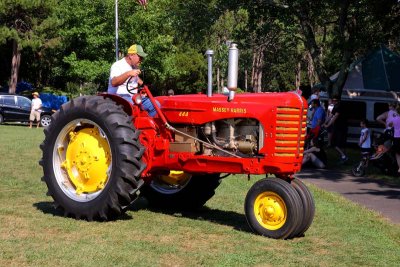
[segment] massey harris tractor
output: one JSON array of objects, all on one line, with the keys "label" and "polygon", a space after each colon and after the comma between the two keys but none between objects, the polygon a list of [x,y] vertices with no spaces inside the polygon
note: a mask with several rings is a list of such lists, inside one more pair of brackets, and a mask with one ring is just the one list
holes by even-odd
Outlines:
[{"label": "massey harris tractor", "polygon": [[[208,94],[181,95],[153,97],[147,86],[142,86],[132,98],[133,104],[116,95],[108,94],[78,97],[65,104],[53,116],[53,122],[45,131],[45,139],[41,146],[43,157],[40,163],[44,171],[43,179],[48,188],[48,193],[54,200],[55,206],[63,211],[64,215],[79,219],[104,221],[113,219],[125,212],[129,206],[139,195],[146,198],[150,206],[175,210],[194,210],[204,205],[214,194],[222,179],[231,174],[263,175],[267,177],[256,182],[247,193],[244,208],[248,224],[254,232],[267,237],[282,239],[302,236],[312,223],[315,209],[313,197],[305,185],[293,175],[301,169],[305,133],[307,104],[304,98],[294,92],[278,93],[250,93],[236,94],[238,66],[238,50],[235,43],[229,49],[228,81],[229,95],[212,94],[212,51],[208,49]],[[143,97],[148,97],[156,109],[157,115],[151,118],[142,108]]]}]

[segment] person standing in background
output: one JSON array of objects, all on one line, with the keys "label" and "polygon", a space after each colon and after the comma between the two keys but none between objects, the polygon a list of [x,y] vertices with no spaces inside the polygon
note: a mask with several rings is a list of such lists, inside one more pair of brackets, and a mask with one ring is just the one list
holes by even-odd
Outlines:
[{"label": "person standing in background", "polygon": [[380,123],[386,127],[386,128],[390,128],[390,123],[397,114],[396,108],[397,104],[395,103],[389,103],[388,106],[388,111],[385,112],[379,115],[376,119],[376,121]]},{"label": "person standing in background", "polygon": [[326,115],[323,107],[321,107],[319,99],[315,99],[311,101],[311,105],[314,111],[311,120],[311,125],[310,134],[311,134],[315,137],[313,138],[318,138],[320,131],[321,126],[324,124]]},{"label": "person standing in background", "polygon": [[40,109],[42,106],[42,102],[40,98],[39,99],[39,94],[38,92],[34,92],[33,94],[32,92],[33,98],[31,104],[31,110],[29,120],[29,128],[32,128],[32,125],[35,119],[37,122],[37,127],[35,128],[39,128],[40,120]]},{"label": "person standing in background", "polygon": [[324,126],[326,128],[330,127],[332,124],[333,130],[331,144],[336,150],[340,154],[341,162],[343,163],[347,161],[348,159],[344,149],[346,145],[348,128],[346,115],[342,109],[340,101],[337,97],[333,97],[332,100],[334,107],[332,111],[332,116],[329,122],[325,123]]},{"label": "person standing in background", "polygon": [[392,122],[394,118],[394,117],[398,116],[398,114],[396,110],[397,104],[398,103],[389,103],[388,106],[388,111],[385,112],[379,115],[375,120],[385,126],[385,133],[384,131],[385,137],[386,139],[390,139],[393,135],[393,127]]},{"label": "person standing in background", "polygon": [[400,106],[397,106],[396,111],[397,112],[396,115],[394,115],[392,122],[393,127],[394,131],[393,148],[396,155],[396,159],[398,167],[398,172],[400,175],[400,116],[397,114],[400,114]]},{"label": "person standing in background", "polygon": [[[332,111],[334,106],[333,102],[331,98],[329,98],[328,101],[328,105],[326,113],[326,119],[325,123],[327,123],[331,120],[332,116]],[[332,125],[327,128],[326,128],[328,139],[328,147],[331,147],[331,143],[333,132],[333,127]]]},{"label": "person standing in background", "polygon": [[366,153],[370,153],[371,149],[371,135],[369,129],[368,130],[367,125],[368,121],[366,119],[362,119],[360,122],[361,131],[358,145],[360,146],[362,155],[363,154]]}]

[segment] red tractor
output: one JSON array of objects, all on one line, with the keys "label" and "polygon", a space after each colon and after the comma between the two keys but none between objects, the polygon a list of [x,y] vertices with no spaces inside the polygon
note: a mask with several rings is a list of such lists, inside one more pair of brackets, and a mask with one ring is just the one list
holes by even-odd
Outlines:
[{"label": "red tractor", "polygon": [[[304,98],[294,92],[280,93],[247,93],[235,95],[233,90],[229,92],[229,97],[221,94],[212,95],[211,84],[212,51],[208,50],[209,82],[207,94],[165,96],[153,97],[147,86],[140,88],[138,93],[132,97],[134,105],[116,95],[108,94],[78,97],[65,104],[53,116],[53,122],[45,131],[45,139],[42,145],[43,157],[41,162],[44,172],[44,180],[56,206],[63,210],[65,215],[88,220],[110,220],[122,214],[139,195],[147,198],[149,205],[162,208],[192,210],[203,206],[214,194],[222,179],[230,174],[245,174],[249,175],[272,174],[276,176],[257,181],[250,189],[245,200],[245,214],[249,225],[254,232],[272,238],[290,238],[303,235],[312,223],[315,209],[313,198],[306,186],[293,175],[301,169],[305,133],[307,104]],[[228,77],[228,88],[235,89],[237,84],[238,52],[235,43],[230,47]],[[154,118],[142,109],[142,100],[145,93],[158,112]]]}]

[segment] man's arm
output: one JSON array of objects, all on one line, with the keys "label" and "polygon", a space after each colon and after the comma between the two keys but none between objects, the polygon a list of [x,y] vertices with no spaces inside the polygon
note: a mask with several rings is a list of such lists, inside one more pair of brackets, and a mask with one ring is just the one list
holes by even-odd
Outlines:
[{"label": "man's arm", "polygon": [[384,125],[385,127],[386,125],[386,120],[388,115],[388,111],[386,112],[385,112],[380,115],[376,118],[376,121]]},{"label": "man's arm", "polygon": [[325,127],[329,127],[330,125],[334,124],[334,123],[338,117],[339,115],[339,114],[337,111],[334,116],[330,119],[328,123],[325,123]]},{"label": "man's arm", "polygon": [[[128,78],[133,76],[133,77],[137,76],[142,72],[138,69],[134,69],[126,72],[118,76],[113,77],[111,80],[111,85],[114,87],[116,87],[124,83]],[[139,83],[140,86],[143,83],[141,79],[139,79],[138,83]]]},{"label": "man's arm", "polygon": [[37,112],[42,106],[42,102],[40,98],[37,98],[36,102],[37,101],[36,107],[37,106],[35,109]]}]

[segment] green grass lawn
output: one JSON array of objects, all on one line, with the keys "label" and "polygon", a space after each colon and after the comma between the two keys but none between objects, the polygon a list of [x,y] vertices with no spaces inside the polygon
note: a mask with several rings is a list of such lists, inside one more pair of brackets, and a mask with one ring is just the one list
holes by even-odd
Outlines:
[{"label": "green grass lawn", "polygon": [[259,177],[254,177],[249,181],[242,175],[233,176],[226,178],[203,210],[197,213],[181,214],[170,214],[148,209],[144,200],[138,201],[127,213],[118,220],[109,222],[87,222],[63,217],[52,208],[52,199],[46,195],[47,190],[45,184],[41,182],[42,170],[38,163],[41,156],[39,145],[44,137],[42,129],[30,129],[20,126],[0,125],[0,266],[279,266],[398,266],[400,259],[400,226],[391,224],[376,214],[346,200],[342,197],[310,186],[316,200],[316,215],[313,223],[304,237],[291,240],[275,240],[262,237],[251,233],[244,216],[244,199],[248,189]]}]

